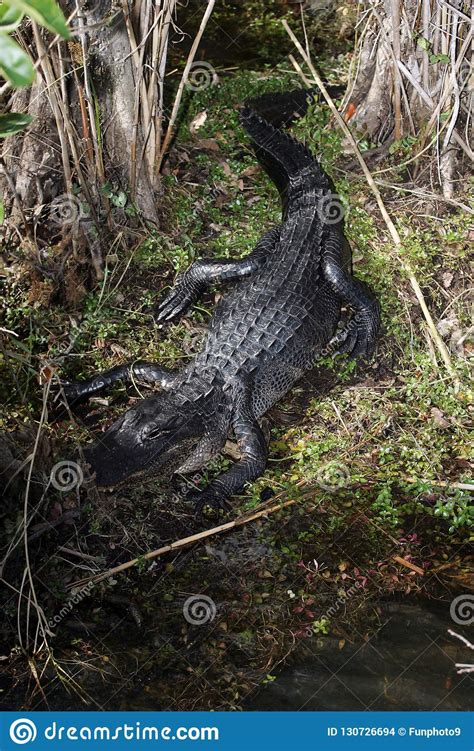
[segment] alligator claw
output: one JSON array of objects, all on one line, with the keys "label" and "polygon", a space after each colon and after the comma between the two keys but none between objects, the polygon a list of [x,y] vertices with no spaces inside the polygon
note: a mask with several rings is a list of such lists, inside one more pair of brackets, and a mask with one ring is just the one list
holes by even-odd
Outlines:
[{"label": "alligator claw", "polygon": [[232,507],[230,503],[223,495],[216,491],[213,491],[211,487],[209,487],[202,491],[195,489],[190,490],[186,493],[185,500],[195,504],[195,514],[200,517],[203,515],[204,509],[207,505],[208,506],[218,512],[223,511],[229,511]]},{"label": "alligator claw", "polygon": [[373,317],[369,311],[360,311],[355,314],[345,329],[334,336],[330,343],[335,348],[337,354],[348,354],[351,358],[362,357],[369,359],[374,352],[376,335],[378,328],[378,319]]},{"label": "alligator claw", "polygon": [[191,303],[191,300],[186,299],[179,301],[180,296],[176,294],[168,295],[158,307],[156,313],[156,322],[161,323],[168,322],[176,318],[188,308]]},{"label": "alligator claw", "polygon": [[196,297],[196,290],[185,281],[184,277],[178,277],[173,288],[171,290],[158,305],[156,309],[156,322],[159,323],[169,322],[184,313],[192,304]]},{"label": "alligator claw", "polygon": [[57,392],[53,398],[53,403],[57,404],[61,402],[61,400],[65,399],[69,406],[75,406],[84,400],[83,389],[83,384],[76,382],[60,381],[56,390]]}]

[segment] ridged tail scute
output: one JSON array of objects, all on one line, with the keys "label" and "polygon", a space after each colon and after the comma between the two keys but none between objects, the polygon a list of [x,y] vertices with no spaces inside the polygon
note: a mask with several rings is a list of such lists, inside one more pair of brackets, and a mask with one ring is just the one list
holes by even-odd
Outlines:
[{"label": "ridged tail scute", "polygon": [[314,178],[321,180],[321,187],[326,186],[326,178],[317,161],[306,147],[280,128],[289,124],[299,115],[304,114],[315,92],[311,90],[298,90],[285,93],[266,94],[260,97],[248,100],[240,114],[241,122],[251,138],[256,156],[279,191],[282,198],[283,206],[286,207],[288,200],[288,189],[291,181],[308,168],[314,168]]}]

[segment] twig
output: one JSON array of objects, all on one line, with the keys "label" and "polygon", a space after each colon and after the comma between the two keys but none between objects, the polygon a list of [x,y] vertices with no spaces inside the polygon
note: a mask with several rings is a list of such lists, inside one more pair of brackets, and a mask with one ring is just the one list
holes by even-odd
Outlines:
[{"label": "twig", "polygon": [[288,54],[290,55],[288,56],[290,61],[293,65],[295,69],[299,74],[304,83],[306,87],[311,87],[312,83],[306,76],[301,67],[297,61],[292,54]]},{"label": "twig", "polygon": [[185,85],[188,79],[189,72],[194,61],[195,55],[210,16],[213,10],[216,0],[208,0],[207,8],[204,14],[198,31],[192,45],[175,98],[165,137],[163,141],[158,159],[158,169],[160,168],[165,154],[167,150],[173,134],[175,124]]},{"label": "twig", "polygon": [[472,19],[464,13],[459,9],[444,0],[438,0],[439,3],[444,6],[452,12],[453,14],[458,16],[469,23],[470,24],[472,23]]},{"label": "twig", "polygon": [[446,150],[452,137],[459,114],[460,106],[460,94],[456,71],[456,50],[457,34],[458,20],[457,16],[453,15],[452,24],[450,50],[451,71],[450,72],[451,87],[454,98],[454,105],[447,132],[444,139],[442,149]]},{"label": "twig", "polygon": [[[24,542],[25,562],[25,574],[27,575],[31,593],[38,618],[38,622],[44,642],[49,652],[47,640],[47,635],[51,633],[48,627],[47,621],[42,609],[38,602],[30,564],[29,551],[29,543],[27,531],[28,527],[28,513],[29,493],[33,475],[34,461],[38,451],[39,443],[44,423],[46,419],[48,398],[51,381],[46,384],[43,396],[43,405],[37,432],[35,439],[26,484],[23,508]],[[28,634],[29,618],[27,618],[27,634]],[[28,635],[25,644],[28,648]],[[28,609],[30,600],[28,598]]]},{"label": "twig", "polygon": [[461,641],[469,648],[474,650],[474,644],[470,643],[468,639],[454,631],[450,629],[448,629],[448,634],[457,638]]},{"label": "twig", "polygon": [[400,556],[396,555],[392,558],[398,563],[423,576],[425,572],[419,567],[404,558]]},{"label": "twig", "polygon": [[376,184],[404,193],[412,194],[421,198],[444,202],[461,209],[467,213],[474,215],[474,210],[468,205],[454,199],[446,197],[442,195],[428,192],[420,188],[409,188],[398,184],[390,183],[379,179],[375,179]]},{"label": "twig", "polygon": [[405,476],[404,480],[411,483],[422,482],[426,482],[437,487],[447,488],[451,488],[470,491],[473,492],[474,490],[474,483],[464,483],[451,481],[429,480],[418,480],[415,478],[409,476]]},{"label": "twig", "polygon": [[[429,40],[430,9],[430,0],[422,0],[422,14],[423,36],[425,40]],[[428,50],[423,48],[422,51],[422,77],[424,89],[427,91],[429,90],[429,65]]]},{"label": "twig", "polygon": [[395,60],[395,64],[393,67],[394,77],[394,137],[397,142],[401,139],[401,97],[400,74],[398,67],[398,62],[400,59],[400,0],[391,0],[392,30],[392,40],[393,52]]},{"label": "twig", "polygon": [[264,509],[249,515],[241,517],[226,523],[176,541],[153,551],[150,551],[141,556],[128,561],[99,574],[76,581],[66,585],[66,589],[73,589],[81,587],[90,582],[96,583],[107,579],[116,574],[126,570],[146,560],[151,560],[187,546],[217,534],[220,534],[247,524],[253,521],[288,507],[302,500],[301,496],[300,498],[287,501]]},{"label": "twig", "polygon": [[65,553],[72,556],[81,558],[81,559],[93,562],[102,562],[104,558],[97,556],[87,554],[65,546],[58,547],[58,551]]},{"label": "twig", "polygon": [[[338,111],[321,78],[285,19],[282,24],[308,67],[340,127],[346,136],[359,162],[367,182],[373,193],[383,218],[396,248],[401,250],[402,244],[400,236],[392,220],[387,211],[380,193],[351,132]],[[449,353],[443,341],[440,336],[427,305],[418,282],[408,262],[400,258],[401,267],[405,270],[423,313],[433,340],[440,353],[449,374],[458,388],[459,380],[453,367]]]}]

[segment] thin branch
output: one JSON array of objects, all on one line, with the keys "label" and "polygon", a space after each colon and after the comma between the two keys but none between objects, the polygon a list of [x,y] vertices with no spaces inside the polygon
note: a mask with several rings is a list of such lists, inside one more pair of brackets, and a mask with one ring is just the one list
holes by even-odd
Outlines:
[{"label": "thin branch", "polygon": [[100,573],[66,585],[67,589],[75,589],[81,587],[90,582],[96,583],[107,579],[116,574],[131,568],[144,561],[152,560],[162,556],[170,552],[178,550],[217,534],[220,534],[247,524],[255,520],[269,515],[292,505],[302,500],[306,495],[297,499],[289,500],[261,510],[252,514],[238,518],[234,520],[193,535],[181,539],[138,557]]},{"label": "thin branch", "polygon": [[198,31],[192,45],[175,98],[171,115],[165,137],[162,144],[158,160],[158,169],[160,168],[165,154],[167,150],[173,134],[175,124],[185,85],[188,79],[189,72],[194,61],[195,55],[215,4],[216,0],[208,0],[207,8],[204,14]]},{"label": "thin branch", "polygon": [[394,137],[397,142],[401,139],[401,96],[400,73],[398,69],[398,62],[401,56],[400,37],[400,0],[391,0],[392,30],[392,44],[395,63],[393,67],[394,89]]}]

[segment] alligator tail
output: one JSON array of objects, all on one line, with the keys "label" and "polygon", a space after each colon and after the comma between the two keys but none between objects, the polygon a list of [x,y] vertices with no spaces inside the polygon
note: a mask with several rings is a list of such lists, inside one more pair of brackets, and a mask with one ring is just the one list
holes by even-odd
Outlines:
[{"label": "alligator tail", "polygon": [[240,115],[241,121],[252,140],[256,156],[280,192],[284,205],[287,201],[290,181],[307,168],[313,168],[315,177],[319,178],[321,188],[327,188],[328,182],[316,159],[306,147],[280,128],[287,126],[299,115],[304,114],[317,93],[315,89],[302,89],[284,93],[270,93],[246,101]]}]

